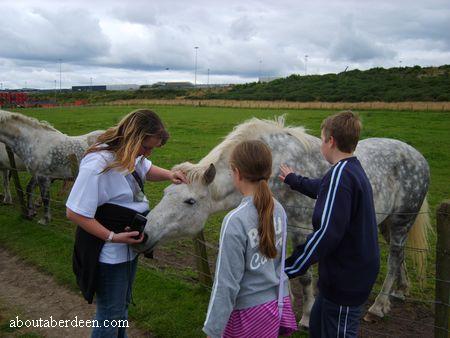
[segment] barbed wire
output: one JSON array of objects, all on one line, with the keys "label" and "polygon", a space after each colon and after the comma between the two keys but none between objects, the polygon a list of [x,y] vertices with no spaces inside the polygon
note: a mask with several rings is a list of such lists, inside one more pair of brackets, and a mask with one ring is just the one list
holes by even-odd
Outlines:
[{"label": "barbed wire", "polygon": [[[442,212],[423,211],[420,211],[416,212],[375,212],[375,214],[380,215],[411,215],[428,214],[433,215],[437,214],[450,215],[450,213]],[[284,205],[282,206],[286,209],[292,208],[290,209],[301,209],[314,210],[315,208],[316,207],[302,206],[288,205]]]},{"label": "barbed wire", "polygon": [[[363,331],[375,334],[377,334],[377,336],[389,337],[393,337],[397,338],[399,336],[397,335],[392,335],[388,334],[373,330],[365,328],[365,327],[360,326],[360,332]],[[363,337],[362,333],[361,336],[362,337]]]},{"label": "barbed wire", "polygon": [[[218,246],[210,243],[206,241],[203,241],[197,238],[196,241],[205,246],[216,251],[218,250]],[[411,250],[419,252],[435,252],[435,250],[426,249],[420,248],[416,248],[407,246],[403,246],[404,249]],[[289,228],[293,228],[306,230],[311,232],[313,229],[309,227],[304,227],[296,225],[288,225]],[[57,222],[68,225],[72,225],[67,219],[61,218],[58,219],[53,216],[53,221],[59,220]],[[191,256],[204,261],[210,264],[209,260],[201,256],[194,254],[189,251],[187,251],[189,254]],[[65,202],[61,200],[50,198],[49,197],[49,201],[57,204],[65,206]],[[399,247],[403,247],[400,245],[391,244],[380,241],[379,244],[390,247],[396,246]],[[441,282],[446,283],[450,283],[450,281],[430,277],[426,277],[426,278],[435,280]],[[302,206],[295,206],[289,205],[285,207],[296,208],[305,208],[312,209],[314,208]],[[34,193],[34,191],[30,193],[31,197],[42,197],[41,194]],[[178,250],[172,250],[177,253],[185,255],[187,252],[182,252]],[[29,194],[25,190],[15,188],[25,194]],[[436,253],[444,254],[448,255],[450,253],[443,251],[445,252],[438,252]],[[401,214],[418,214],[416,213],[398,213]],[[432,213],[430,212],[421,212],[424,213]],[[446,212],[441,214],[447,214]]]},{"label": "barbed wire", "polygon": [[[406,213],[382,213],[380,212],[375,214],[392,215],[402,215],[409,214],[413,215],[420,214],[428,214],[432,215],[436,214],[443,215],[450,215],[450,213],[442,212],[436,212],[434,213],[430,211],[426,211],[428,212]],[[17,190],[23,193],[25,198],[29,194],[33,199],[36,198],[42,198],[41,194],[40,194],[33,192],[28,193],[26,190],[16,188],[15,190]],[[288,225],[288,227],[311,231],[313,231],[312,227],[303,226],[295,225]],[[48,201],[65,206],[66,201],[60,200],[58,200],[50,197],[49,196]],[[298,206],[285,206],[285,208],[306,208],[308,207]]]},{"label": "barbed wire", "polygon": [[[446,255],[450,255],[450,253],[445,251],[439,251],[428,249],[411,247],[406,245],[403,248],[404,249],[419,252],[423,252],[425,253],[430,252],[442,254]],[[206,246],[211,249],[218,250],[218,246],[202,240],[196,239],[201,244]],[[292,228],[306,230],[312,233],[313,229],[312,228],[295,225],[288,225],[288,228]],[[397,245],[383,242],[384,241],[379,241],[379,244],[384,246],[391,247],[397,247],[402,248],[401,245]],[[60,200],[50,199],[50,200],[61,205],[65,206],[65,202]],[[66,219],[60,219],[60,221],[68,224],[72,224]],[[34,196],[42,197],[39,195],[35,193],[33,195]],[[55,220],[53,212],[52,220]],[[18,189],[23,192],[25,191]],[[443,281],[446,282],[448,281]]]},{"label": "barbed wire", "polygon": [[[447,329],[443,327],[437,326],[433,324],[429,324],[421,322],[421,325],[424,326],[441,330],[448,332],[450,332],[450,330]],[[393,318],[407,322],[412,323],[417,323],[417,321],[415,320],[410,319],[406,318],[396,315],[391,317]]]},{"label": "barbed wire", "polygon": [[[423,211],[420,211],[416,212],[375,212],[375,214],[380,215],[414,215],[425,214],[436,215],[434,214],[450,215],[450,213],[442,212]],[[310,206],[285,205],[283,207],[286,209],[301,209],[314,210],[314,207]],[[73,177],[69,178],[57,178],[57,180],[66,181],[72,181],[73,183]],[[65,204],[65,202],[61,200],[57,200],[50,198],[49,199],[50,201],[62,204]],[[33,192],[31,194],[34,198],[36,195],[41,198],[41,195]],[[26,171],[22,171],[17,169],[12,169],[6,169],[8,170],[14,170],[18,172],[28,172]],[[27,192],[22,189],[16,189],[26,194]],[[40,185],[36,184],[35,188],[39,186]]]},{"label": "barbed wire", "polygon": [[[156,263],[151,263],[148,261],[140,259],[139,262],[145,266],[152,268],[155,268],[159,270],[163,270],[161,266],[160,267],[158,263],[165,263],[167,268],[173,268],[173,266],[176,266],[183,270],[185,270],[188,268],[186,266],[179,263],[172,262],[164,258],[159,257],[155,258]],[[211,286],[203,283],[199,280],[189,276],[183,275],[181,275],[181,277],[187,281],[198,284],[210,290],[212,289]],[[172,272],[173,273],[170,273],[179,278],[180,276],[178,273]],[[211,278],[211,276],[203,273],[206,277]],[[165,268],[163,272],[166,272]],[[202,274],[202,272],[199,273]],[[195,271],[198,272],[200,271]]]}]

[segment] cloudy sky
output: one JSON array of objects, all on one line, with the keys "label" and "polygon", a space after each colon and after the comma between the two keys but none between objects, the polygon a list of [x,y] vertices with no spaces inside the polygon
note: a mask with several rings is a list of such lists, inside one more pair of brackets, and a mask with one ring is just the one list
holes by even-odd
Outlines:
[{"label": "cloudy sky", "polygon": [[450,0],[391,0],[265,1],[241,0],[177,1],[173,0],[149,1],[80,0],[76,1],[20,1],[0,0],[0,84],[3,89],[24,87],[45,88],[59,87],[60,65],[61,71],[62,87],[94,84],[150,84],[159,81],[194,81],[196,46],[197,50],[197,83],[207,83],[209,70],[209,83],[238,83],[255,81],[260,76],[285,76],[294,73],[320,74],[343,71],[347,66],[351,69],[366,69],[378,66],[390,67],[420,65],[424,66],[450,64]]}]

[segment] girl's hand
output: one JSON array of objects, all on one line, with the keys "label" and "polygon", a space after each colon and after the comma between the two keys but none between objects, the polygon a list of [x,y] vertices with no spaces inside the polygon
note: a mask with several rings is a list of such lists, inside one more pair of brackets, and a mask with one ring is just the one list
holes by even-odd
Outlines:
[{"label": "girl's hand", "polygon": [[294,173],[294,170],[285,164],[281,164],[280,167],[281,174],[278,176],[280,180],[284,182],[285,179],[287,175],[291,174],[289,173]]},{"label": "girl's hand", "polygon": [[115,234],[114,235],[112,241],[114,243],[119,243],[134,244],[141,243],[143,240],[144,236],[144,232],[142,232],[141,237],[140,235],[139,239],[135,239],[132,237],[138,236],[140,232],[136,231],[132,231],[130,232],[123,232]]},{"label": "girl's hand", "polygon": [[172,171],[171,174],[171,179],[172,183],[177,184],[186,183],[187,185],[188,181],[185,175],[182,171]]}]

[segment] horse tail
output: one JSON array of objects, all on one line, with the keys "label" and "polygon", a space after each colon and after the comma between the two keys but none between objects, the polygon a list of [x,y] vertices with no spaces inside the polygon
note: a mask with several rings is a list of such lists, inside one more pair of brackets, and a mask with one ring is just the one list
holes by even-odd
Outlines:
[{"label": "horse tail", "polygon": [[427,198],[425,197],[419,212],[416,217],[415,221],[408,234],[407,244],[410,249],[411,255],[412,260],[417,269],[419,274],[420,283],[422,286],[426,276],[427,254],[429,247],[429,233],[434,231],[431,225],[429,214],[429,208]]}]

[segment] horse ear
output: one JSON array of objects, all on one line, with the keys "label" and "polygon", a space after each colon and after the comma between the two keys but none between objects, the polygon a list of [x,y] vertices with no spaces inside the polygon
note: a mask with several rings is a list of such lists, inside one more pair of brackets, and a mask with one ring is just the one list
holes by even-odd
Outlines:
[{"label": "horse ear", "polygon": [[209,185],[214,180],[216,173],[216,169],[214,165],[215,164],[210,164],[209,168],[206,170],[203,176],[203,180],[206,185]]}]

